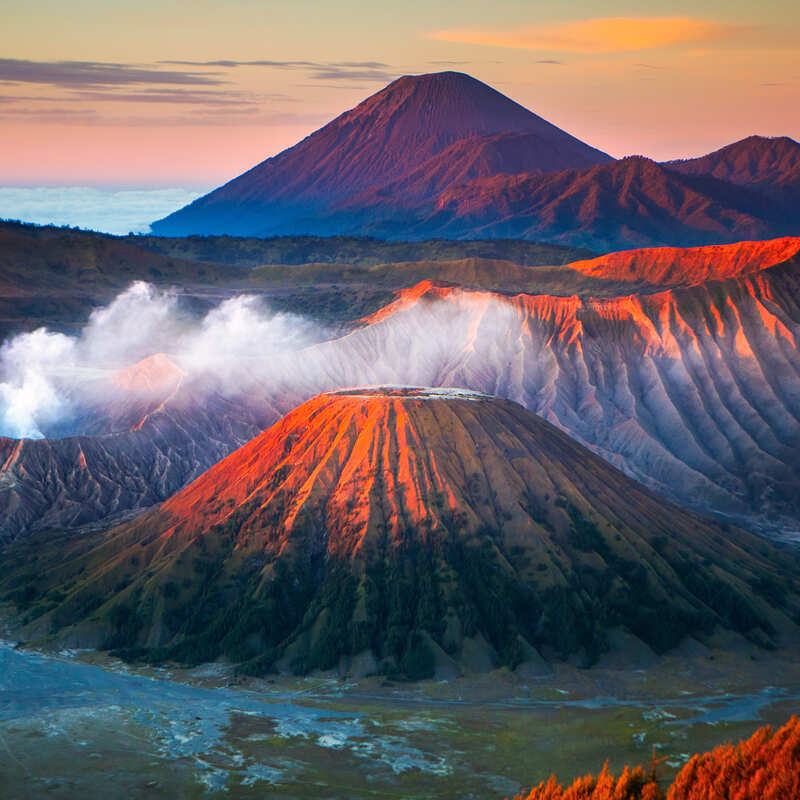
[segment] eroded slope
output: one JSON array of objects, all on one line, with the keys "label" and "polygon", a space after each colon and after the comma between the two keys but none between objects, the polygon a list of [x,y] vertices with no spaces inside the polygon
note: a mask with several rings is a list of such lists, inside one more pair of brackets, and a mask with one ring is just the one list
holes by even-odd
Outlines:
[{"label": "eroded slope", "polygon": [[792,618],[798,603],[790,568],[793,557],[742,531],[708,522],[651,494],[554,427],[514,403],[463,390],[385,387],[336,391],[313,398],[214,467],[161,506],[138,519],[90,539],[27,541],[11,551],[3,585],[8,598],[26,611],[27,636],[52,632],[73,643],[121,649],[129,656],[197,662],[224,655],[257,671],[279,666],[299,672],[335,667],[343,659],[358,659],[364,670],[426,678],[438,668],[487,668],[577,656],[588,664],[610,646],[609,629],[622,628],[660,653],[675,646],[687,635],[704,637],[719,627],[740,633],[756,644],[772,646],[796,631]]}]

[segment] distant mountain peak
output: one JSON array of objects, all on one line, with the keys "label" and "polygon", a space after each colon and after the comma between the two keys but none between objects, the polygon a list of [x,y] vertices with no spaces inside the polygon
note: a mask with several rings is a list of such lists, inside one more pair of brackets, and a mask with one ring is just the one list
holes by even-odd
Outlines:
[{"label": "distant mountain peak", "polygon": [[467,74],[449,71],[429,74],[402,76],[337,119],[342,120],[365,113],[375,115],[376,111],[409,117],[419,124],[428,120],[437,126],[436,132],[441,134],[449,130],[459,133],[459,138],[475,134],[530,130],[542,124],[549,125],[530,111],[486,84]]},{"label": "distant mountain peak", "polygon": [[[476,160],[472,152],[486,146],[481,137],[494,134],[533,134],[521,149],[504,148],[502,161],[503,169],[512,173],[534,171],[552,172],[571,167],[582,168],[611,160],[606,154],[588,146],[481,81],[463,73],[445,72],[401,77],[341,115],[294,146],[269,159],[183,209],[153,224],[155,233],[167,235],[222,233],[265,236],[271,233],[341,233],[341,223],[326,220],[361,193],[368,199],[362,210],[371,209],[370,194],[408,176],[460,141],[466,146],[454,150],[435,166],[445,186],[462,176]],[[482,159],[477,175],[490,174],[494,167],[489,159]]]}]

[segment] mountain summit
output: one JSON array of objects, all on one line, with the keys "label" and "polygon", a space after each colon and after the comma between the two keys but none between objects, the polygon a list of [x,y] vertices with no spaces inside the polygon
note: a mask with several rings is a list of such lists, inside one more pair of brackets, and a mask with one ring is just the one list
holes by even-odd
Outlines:
[{"label": "mountain summit", "polygon": [[795,631],[787,616],[798,600],[786,578],[787,556],[757,537],[709,522],[656,497],[560,431],[515,403],[462,389],[376,387],[331,391],[309,400],[156,509],[90,540],[42,542],[32,562],[29,549],[7,555],[2,583],[8,600],[31,608],[28,631],[58,631],[72,643],[99,645],[153,660],[208,661],[223,655],[258,671],[275,667],[302,672],[335,667],[421,678],[440,670],[480,669],[578,656],[590,663],[620,638],[640,650],[642,641],[658,652],[675,647],[686,635],[705,636],[717,626],[739,632],[757,644],[769,645],[781,631]]},{"label": "mountain summit", "polygon": [[[320,232],[319,221],[310,217],[328,216],[361,192],[376,192],[439,157],[431,169],[462,180],[496,173],[498,157],[505,172],[548,172],[571,168],[581,168],[608,161],[610,157],[573,137],[475,78],[453,71],[425,75],[402,77],[289,149],[265,161],[225,185],[153,225],[154,232],[163,235],[179,235],[220,233],[248,235],[293,232]],[[439,190],[450,185],[446,179],[434,187]],[[458,147],[447,153],[444,164],[440,156],[457,143]],[[500,135],[500,140],[487,142],[485,138]]]}]

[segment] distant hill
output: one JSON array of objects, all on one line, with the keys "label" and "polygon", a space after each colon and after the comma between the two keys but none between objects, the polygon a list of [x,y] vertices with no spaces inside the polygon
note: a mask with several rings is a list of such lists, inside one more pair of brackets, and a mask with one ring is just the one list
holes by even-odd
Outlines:
[{"label": "distant hill", "polygon": [[665,166],[687,175],[706,175],[738,185],[751,187],[769,193],[791,191],[800,191],[800,143],[788,137],[769,138],[758,136],[751,136],[698,158],[668,162]]},{"label": "distant hill", "polygon": [[87,294],[100,291],[115,290],[126,286],[133,280],[149,280],[155,283],[179,283],[186,286],[201,284],[211,285],[240,280],[248,273],[240,267],[205,263],[189,258],[156,253],[139,246],[135,237],[120,237],[63,227],[30,225],[16,222],[0,221],[0,292],[7,296],[15,294],[23,296],[56,290],[79,290]]},{"label": "distant hill", "polygon": [[64,227],[40,226],[0,220],[0,341],[12,334],[44,325],[56,329],[68,330],[84,322],[93,308],[109,300],[137,279],[163,286],[180,286],[188,294],[200,288],[241,285],[249,272],[239,267],[209,263],[157,253],[138,246],[135,240]]},{"label": "distant hill", "polygon": [[420,678],[524,664],[540,672],[548,662],[575,656],[587,666],[612,645],[608,631],[621,628],[659,653],[675,647],[688,635],[703,637],[718,627],[738,633],[757,645],[772,647],[797,631],[790,617],[800,606],[791,575],[794,558],[752,535],[707,521],[658,498],[555,428],[515,403],[459,389],[370,388],[333,391],[308,401],[151,512],[105,533],[70,542],[43,534],[14,547],[4,557],[2,591],[25,615],[24,637],[53,633],[72,645],[110,648],[127,657],[197,663],[225,656],[252,673],[278,668],[301,673],[349,664],[350,671]]},{"label": "distant hill", "polygon": [[283,265],[320,264],[370,266],[407,262],[455,261],[467,258],[502,259],[524,266],[561,265],[577,259],[590,257],[592,253],[583,248],[514,239],[497,239],[458,241],[443,239],[411,241],[396,241],[360,236],[289,236],[267,237],[202,236],[172,237],[137,235],[127,239],[134,245],[171,257],[245,267],[256,267],[266,265]]}]

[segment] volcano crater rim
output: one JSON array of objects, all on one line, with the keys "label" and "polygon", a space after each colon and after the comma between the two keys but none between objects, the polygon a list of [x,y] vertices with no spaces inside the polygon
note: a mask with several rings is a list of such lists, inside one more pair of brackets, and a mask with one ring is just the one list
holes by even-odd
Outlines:
[{"label": "volcano crater rim", "polygon": [[462,400],[471,401],[500,399],[492,395],[461,387],[432,387],[408,385],[371,385],[337,389],[325,392],[322,396],[367,399],[383,399],[387,400],[398,399],[433,400]]}]

